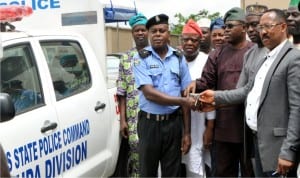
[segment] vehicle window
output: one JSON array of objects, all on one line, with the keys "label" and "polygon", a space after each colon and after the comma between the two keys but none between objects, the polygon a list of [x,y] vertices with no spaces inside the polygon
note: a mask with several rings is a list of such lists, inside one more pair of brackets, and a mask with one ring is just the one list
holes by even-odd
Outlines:
[{"label": "vehicle window", "polygon": [[78,93],[83,91],[89,88],[91,84],[91,79],[87,63],[83,52],[80,45],[76,42],[72,41],[42,41],[41,44],[44,53],[47,59],[48,66],[51,74],[52,80],[56,95],[56,99],[59,100]]},{"label": "vehicle window", "polygon": [[107,80],[108,88],[116,87],[117,83],[118,76],[119,72],[119,68],[120,60],[122,56],[121,52],[120,54],[107,54],[106,57],[106,62]]},{"label": "vehicle window", "polygon": [[107,63],[106,62],[107,66],[107,69],[108,79],[117,79],[118,75],[119,69],[120,58],[116,56],[111,56],[107,55],[106,57]]},{"label": "vehicle window", "polygon": [[42,105],[44,102],[43,96],[41,90],[41,85],[35,60],[32,50],[29,44],[21,44],[16,46],[5,47],[3,53],[3,58],[1,58],[1,92],[9,93],[12,98],[15,108],[17,114],[29,110]]}]

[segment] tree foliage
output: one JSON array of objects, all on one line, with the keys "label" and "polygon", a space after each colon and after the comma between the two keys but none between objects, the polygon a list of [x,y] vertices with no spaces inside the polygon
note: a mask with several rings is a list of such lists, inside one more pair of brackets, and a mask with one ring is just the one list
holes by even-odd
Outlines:
[{"label": "tree foliage", "polygon": [[180,13],[176,13],[175,16],[178,20],[177,24],[172,24],[171,29],[171,33],[174,34],[181,34],[183,26],[184,26],[189,19],[192,19],[196,21],[200,20],[202,18],[208,18],[212,20],[217,19],[215,18],[221,17],[219,12],[218,12],[211,14],[206,10],[204,9],[202,10],[200,10],[199,13],[195,14],[190,14],[190,15],[186,17],[184,16]]}]

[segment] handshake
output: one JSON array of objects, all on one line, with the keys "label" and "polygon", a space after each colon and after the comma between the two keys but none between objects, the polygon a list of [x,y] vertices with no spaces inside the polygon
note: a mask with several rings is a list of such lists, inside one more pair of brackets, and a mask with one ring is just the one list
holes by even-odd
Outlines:
[{"label": "handshake", "polygon": [[193,97],[195,100],[194,106],[191,108],[194,110],[202,112],[207,112],[215,110],[217,108],[218,108],[215,103],[215,98],[214,100],[215,92],[216,91],[210,90],[205,90],[204,92],[200,93],[190,93],[186,96],[191,97]]}]

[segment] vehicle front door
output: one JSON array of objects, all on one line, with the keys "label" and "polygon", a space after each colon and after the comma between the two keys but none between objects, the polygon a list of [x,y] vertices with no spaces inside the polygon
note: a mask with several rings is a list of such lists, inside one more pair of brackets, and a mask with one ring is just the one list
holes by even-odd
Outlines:
[{"label": "vehicle front door", "polygon": [[58,40],[52,39],[41,39],[40,42],[44,53],[47,57],[48,64],[56,97],[55,107],[61,124],[64,126],[62,129],[63,156],[65,160],[64,166],[65,170],[64,176],[69,177],[79,176],[90,177],[99,176],[105,171],[107,160],[111,158],[111,153],[107,151],[107,146],[110,122],[109,113],[110,113],[107,93],[104,78],[102,76],[99,65],[95,62],[96,58],[84,49],[83,44],[73,39],[65,39],[59,38]]},{"label": "vehicle front door", "polygon": [[59,177],[59,170],[57,170],[60,162],[62,146],[63,146],[62,135],[59,129],[60,125],[58,121],[55,109],[52,104],[51,94],[50,96],[48,82],[50,75],[44,70],[43,65],[44,58],[36,55],[38,53],[37,48],[30,37],[4,41],[2,45],[4,48],[3,53],[3,57],[0,62],[1,80],[1,91],[9,94],[12,98],[16,112],[16,116],[11,120],[0,123],[0,139],[6,154],[10,171],[12,176],[21,177]]}]

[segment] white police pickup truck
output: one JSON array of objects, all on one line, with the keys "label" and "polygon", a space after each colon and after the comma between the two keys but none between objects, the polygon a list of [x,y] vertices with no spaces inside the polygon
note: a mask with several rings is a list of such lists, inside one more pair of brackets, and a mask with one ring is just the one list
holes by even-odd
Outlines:
[{"label": "white police pickup truck", "polygon": [[0,68],[1,76],[0,93],[7,93],[11,96],[16,113],[15,117],[8,121],[0,120],[0,141],[5,151],[10,172],[12,176],[23,177],[108,177],[114,172],[118,155],[120,138],[119,133],[119,114],[115,88],[107,89],[106,83],[101,64],[90,43],[84,37],[77,33],[58,31],[51,32],[31,31],[19,32],[0,32],[1,51]]}]

